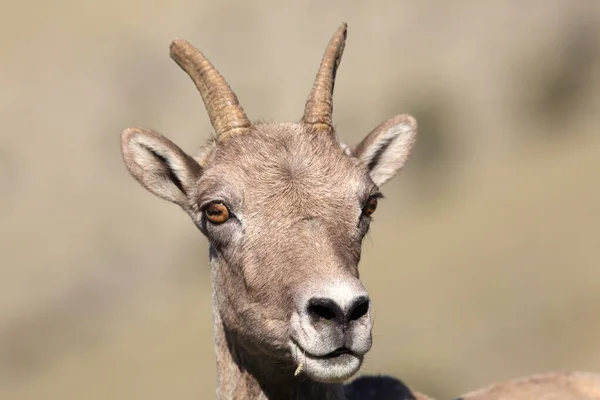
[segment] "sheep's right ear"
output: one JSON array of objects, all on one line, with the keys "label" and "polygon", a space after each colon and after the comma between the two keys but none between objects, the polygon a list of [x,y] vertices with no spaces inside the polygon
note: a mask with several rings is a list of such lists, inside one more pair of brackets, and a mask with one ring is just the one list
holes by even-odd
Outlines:
[{"label": "sheep's right ear", "polygon": [[133,177],[148,190],[157,196],[187,208],[188,196],[201,175],[202,169],[198,163],[167,138],[152,130],[140,128],[128,128],[121,133],[121,148],[126,166]]}]

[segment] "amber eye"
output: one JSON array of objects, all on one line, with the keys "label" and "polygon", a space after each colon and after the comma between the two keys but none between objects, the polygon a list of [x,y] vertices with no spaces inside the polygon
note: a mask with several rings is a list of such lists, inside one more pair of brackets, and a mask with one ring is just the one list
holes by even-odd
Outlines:
[{"label": "amber eye", "polygon": [[226,222],[230,218],[230,214],[228,208],[224,204],[220,203],[212,203],[205,207],[204,211],[206,216],[209,221],[215,224],[220,224]]},{"label": "amber eye", "polygon": [[378,204],[378,200],[377,197],[371,197],[367,202],[363,210],[363,213],[368,216],[370,216],[374,213],[376,209]]}]

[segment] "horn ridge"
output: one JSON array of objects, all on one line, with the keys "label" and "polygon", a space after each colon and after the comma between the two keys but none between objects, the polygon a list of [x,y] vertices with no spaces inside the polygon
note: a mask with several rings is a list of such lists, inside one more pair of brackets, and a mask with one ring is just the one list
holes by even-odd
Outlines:
[{"label": "horn ridge", "polygon": [[332,112],[333,114],[333,94],[337,72],[343,53],[347,36],[347,23],[343,22],[331,38],[323,56],[320,66],[310,94],[306,102],[304,114],[302,121],[307,124],[315,126],[318,130],[333,131]]},{"label": "horn ridge", "polygon": [[251,124],[239,103],[237,97],[223,77],[204,55],[187,41],[182,39],[174,39],[170,46],[170,56],[189,76],[199,90],[212,125],[216,132],[218,140],[222,140],[227,137],[246,132],[250,129]]}]

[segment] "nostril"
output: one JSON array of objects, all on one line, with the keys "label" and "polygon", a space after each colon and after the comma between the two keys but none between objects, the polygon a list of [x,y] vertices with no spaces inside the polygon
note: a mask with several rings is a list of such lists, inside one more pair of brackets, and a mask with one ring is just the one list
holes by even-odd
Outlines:
[{"label": "nostril", "polygon": [[336,315],[335,315],[334,311],[322,305],[311,305],[308,309],[309,313],[323,319],[329,320],[334,319]]},{"label": "nostril", "polygon": [[327,299],[314,298],[309,301],[309,304],[307,308],[308,314],[315,318],[327,320],[334,320],[337,316],[336,309],[337,307],[331,300]]},{"label": "nostril", "polygon": [[359,300],[352,311],[351,312],[349,316],[349,321],[354,321],[359,319],[368,313],[369,309],[369,300],[368,298],[364,298],[360,300]]}]

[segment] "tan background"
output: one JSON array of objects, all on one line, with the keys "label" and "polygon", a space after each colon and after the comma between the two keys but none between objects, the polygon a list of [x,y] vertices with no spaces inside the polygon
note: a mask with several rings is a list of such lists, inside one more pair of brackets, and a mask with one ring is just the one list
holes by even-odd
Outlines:
[{"label": "tan background", "polygon": [[199,96],[188,78],[167,56],[171,38],[184,37],[203,50],[229,80],[251,119],[298,120],[327,40],[342,20],[349,23],[348,43],[336,86],[335,117],[340,135],[353,144],[383,119],[402,112],[413,113],[421,124],[416,154],[401,175],[388,185],[365,249],[360,271],[376,305],[375,342],[362,373],[388,372],[437,397],[448,398],[494,381],[547,370],[570,369],[600,371],[600,79],[600,2],[579,0],[470,2],[412,1],[168,1],[45,1],[1,2],[0,15],[0,399],[211,399],[215,390],[207,246],[202,236],[179,208],[151,196],[127,174],[119,152],[119,132],[127,126],[142,125],[158,129],[189,151],[194,151],[210,136],[210,126]]}]

